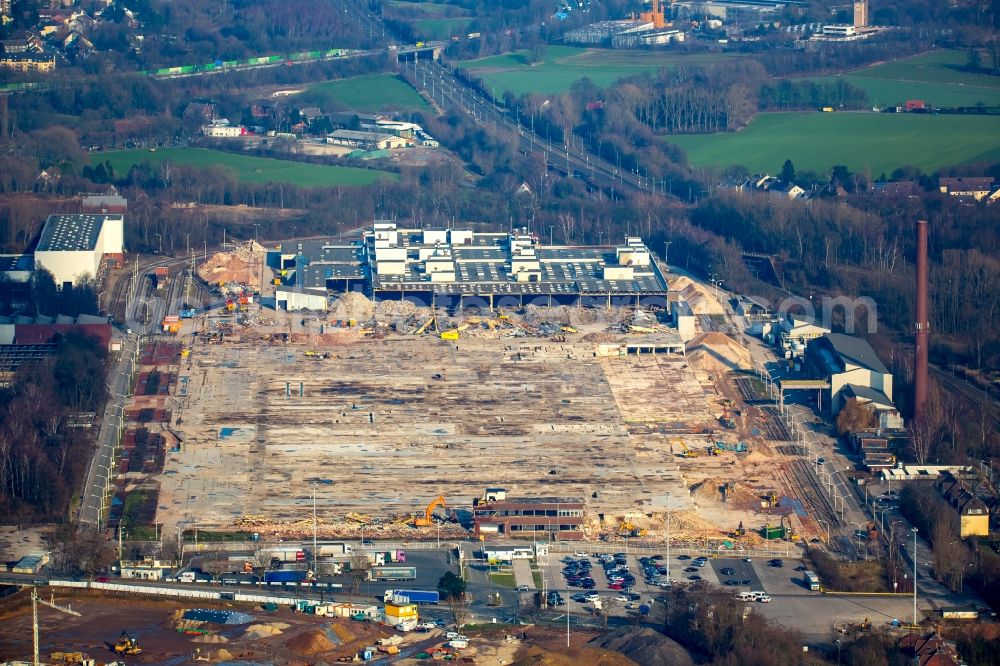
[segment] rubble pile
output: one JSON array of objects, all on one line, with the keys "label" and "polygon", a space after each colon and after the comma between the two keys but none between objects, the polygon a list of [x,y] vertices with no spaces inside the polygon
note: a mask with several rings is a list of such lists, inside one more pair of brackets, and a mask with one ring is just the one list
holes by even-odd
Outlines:
[{"label": "rubble pile", "polygon": [[248,241],[228,252],[219,252],[212,255],[198,267],[198,274],[202,279],[211,284],[223,286],[229,283],[254,284],[260,282],[259,270],[264,260],[266,251],[264,247],[252,241]]}]

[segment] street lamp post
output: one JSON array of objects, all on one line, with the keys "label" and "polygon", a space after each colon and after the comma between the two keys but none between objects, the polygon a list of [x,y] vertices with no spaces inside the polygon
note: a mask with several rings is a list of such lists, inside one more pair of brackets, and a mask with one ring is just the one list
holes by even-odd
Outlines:
[{"label": "street lamp post", "polygon": [[913,534],[914,544],[912,555],[913,563],[913,627],[917,626],[917,558],[917,537],[918,529],[912,526],[911,530]]},{"label": "street lamp post", "polygon": [[666,518],[666,570],[667,582],[670,583],[670,569],[671,555],[670,532],[670,494],[668,491],[667,495]]},{"label": "street lamp post", "polygon": [[317,541],[317,530],[318,532],[316,505],[316,493],[317,483],[311,483],[312,489],[312,502],[313,524],[313,567],[314,575],[318,575],[318,569],[317,560],[318,556]]}]

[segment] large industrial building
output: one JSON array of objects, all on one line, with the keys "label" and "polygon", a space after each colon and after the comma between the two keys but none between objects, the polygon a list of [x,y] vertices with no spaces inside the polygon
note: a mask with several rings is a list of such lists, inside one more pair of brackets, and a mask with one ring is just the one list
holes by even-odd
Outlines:
[{"label": "large industrial building", "polygon": [[123,244],[124,216],[120,214],[61,214],[48,217],[34,254],[35,266],[47,269],[53,276],[57,286],[73,285],[85,275],[97,278],[103,261],[123,262]]},{"label": "large industrial building", "polygon": [[451,229],[401,229],[392,221],[380,221],[357,243],[306,241],[283,244],[274,265],[283,272],[282,284],[276,290],[276,306],[282,309],[326,310],[330,296],[351,291],[361,292],[375,301],[405,300],[424,306],[455,310],[470,308],[500,308],[519,309],[527,305],[566,305],[596,307],[628,306],[667,307],[667,286],[665,277],[640,238],[630,237],[620,246],[582,246],[542,245],[534,234],[521,230],[504,233]]}]

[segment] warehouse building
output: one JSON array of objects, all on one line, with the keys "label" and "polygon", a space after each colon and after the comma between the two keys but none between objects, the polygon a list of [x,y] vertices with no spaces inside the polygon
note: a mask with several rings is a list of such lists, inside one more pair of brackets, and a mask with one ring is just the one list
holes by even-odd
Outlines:
[{"label": "warehouse building", "polygon": [[458,229],[399,229],[394,221],[378,221],[360,242],[313,241],[282,245],[276,265],[284,274],[276,296],[279,309],[324,309],[326,296],[358,290],[375,301],[404,300],[423,306],[437,307],[452,311],[470,308],[503,308],[516,310],[528,305],[548,306],[567,305],[591,307],[668,307],[666,279],[640,238],[630,237],[620,246],[583,246],[540,245],[537,236],[524,230],[484,233]]},{"label": "warehouse building", "polygon": [[124,218],[122,214],[61,214],[48,216],[35,252],[35,266],[47,269],[52,274],[57,285],[62,286],[75,284],[82,276],[98,277],[103,261],[114,260],[120,264],[124,258],[123,238]]}]

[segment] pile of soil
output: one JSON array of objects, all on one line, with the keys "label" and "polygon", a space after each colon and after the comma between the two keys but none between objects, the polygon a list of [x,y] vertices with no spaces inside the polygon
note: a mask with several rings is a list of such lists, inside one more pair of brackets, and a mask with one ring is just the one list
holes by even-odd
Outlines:
[{"label": "pile of soil", "polygon": [[247,628],[243,635],[243,639],[252,640],[266,638],[279,635],[291,625],[281,622],[254,624]]},{"label": "pile of soil", "polygon": [[334,645],[321,629],[311,629],[299,634],[285,643],[285,647],[297,654],[306,655],[313,655],[334,649]]},{"label": "pile of soil", "polygon": [[694,666],[694,661],[688,652],[677,642],[650,628],[623,627],[608,634],[602,638],[595,639],[592,643],[602,648],[620,653],[639,664],[669,664],[673,666]]},{"label": "pile of soil", "polygon": [[687,301],[692,310],[693,314],[702,315],[724,314],[724,309],[709,289],[684,276],[679,276],[668,281],[669,290],[680,292],[681,298]]},{"label": "pile of soil", "polygon": [[192,642],[198,643],[221,644],[228,643],[229,639],[224,636],[213,634],[202,634],[192,639]]},{"label": "pile of soil", "polygon": [[338,624],[333,624],[331,627],[333,631],[344,644],[353,642],[356,638],[354,634],[348,629],[342,625]]},{"label": "pile of soil", "polygon": [[612,651],[606,651],[596,647],[556,651],[537,646],[530,646],[518,652],[512,666],[631,666],[635,664],[655,663],[657,662],[637,662],[619,653]]},{"label": "pile of soil", "polygon": [[739,369],[751,369],[753,364],[748,350],[726,335],[720,332],[709,332],[698,336],[689,341],[686,348],[687,359],[691,365],[699,369],[714,372]]}]

